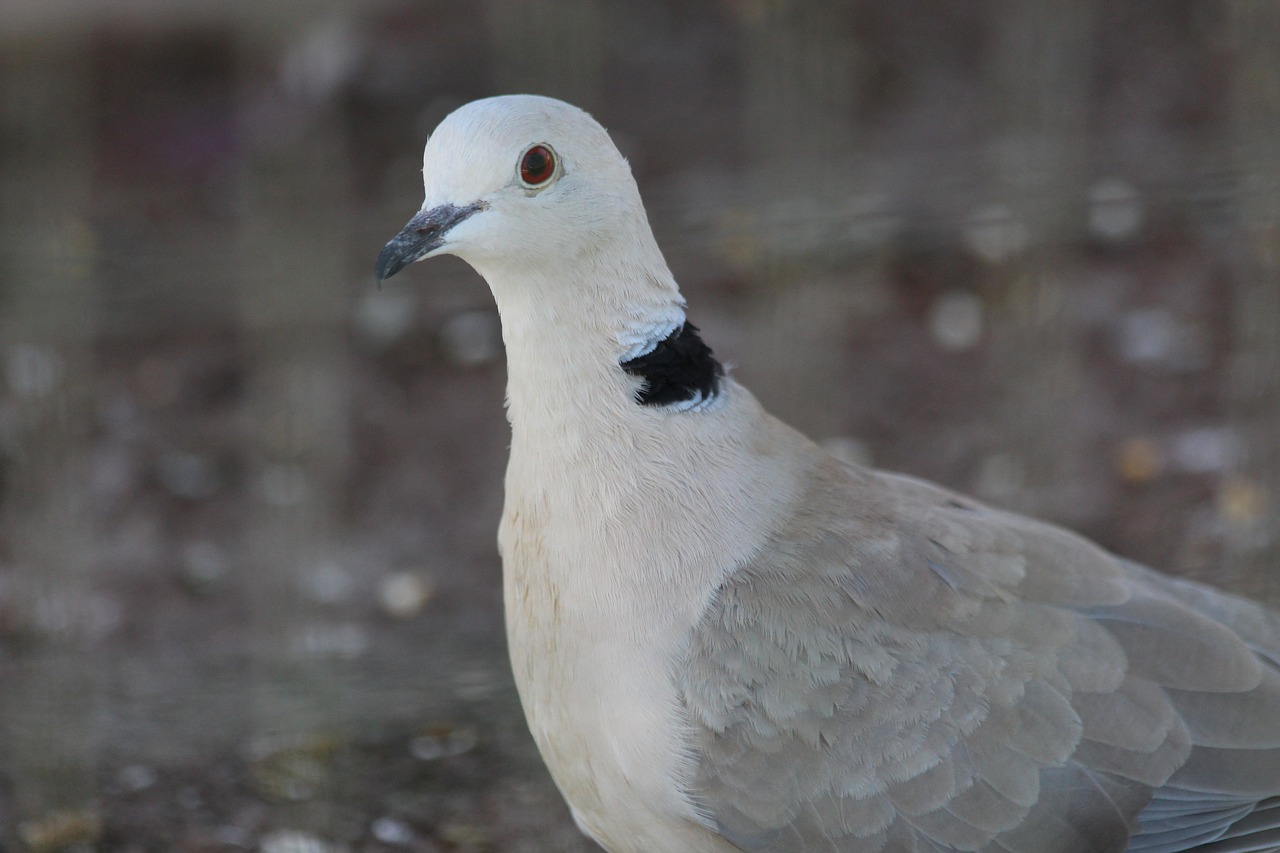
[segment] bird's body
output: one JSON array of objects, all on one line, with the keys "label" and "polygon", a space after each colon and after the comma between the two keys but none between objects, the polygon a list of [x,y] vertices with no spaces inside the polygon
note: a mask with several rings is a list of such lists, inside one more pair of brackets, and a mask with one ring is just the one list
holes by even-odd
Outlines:
[{"label": "bird's body", "polygon": [[423,155],[427,203],[378,260],[380,278],[432,253],[457,253],[484,275],[498,303],[508,355],[512,444],[501,530],[506,614],[514,675],[533,737],[581,828],[610,851],[997,851],[1280,850],[1280,618],[1258,605],[1127,563],[1060,528],[994,510],[919,481],[847,466],[762,410],[749,392],[724,374],[685,318],[684,303],[655,243],[628,168],[602,129],[585,112],[549,99],[515,95],[467,104],[444,121]]}]

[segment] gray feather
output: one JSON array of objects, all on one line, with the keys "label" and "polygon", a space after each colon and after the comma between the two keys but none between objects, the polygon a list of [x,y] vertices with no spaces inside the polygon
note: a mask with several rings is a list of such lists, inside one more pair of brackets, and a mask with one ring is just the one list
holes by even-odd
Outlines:
[{"label": "gray feather", "polygon": [[1242,845],[1276,830],[1274,819],[1252,818],[1257,800],[1280,793],[1280,674],[1269,662],[1279,654],[1280,623],[1260,607],[1123,562],[1065,531],[965,501],[918,482],[831,465],[816,472],[793,517],[783,520],[755,559],[736,568],[706,604],[676,677],[693,728],[697,764],[691,793],[729,840],[744,850],[993,850],[1034,853],[1126,850],[1179,850],[1236,837]]}]

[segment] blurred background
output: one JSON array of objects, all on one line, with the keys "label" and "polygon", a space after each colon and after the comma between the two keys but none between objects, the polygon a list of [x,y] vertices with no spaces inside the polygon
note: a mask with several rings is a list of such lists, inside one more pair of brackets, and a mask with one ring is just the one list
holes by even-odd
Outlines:
[{"label": "blurred background", "polygon": [[557,95],[593,112],[631,160],[659,239],[708,341],[770,408],[848,459],[916,474],[1079,530],[1129,557],[1276,602],[1280,592],[1280,4],[1264,1],[843,0],[320,2],[292,0],[7,0],[0,8],[0,851],[587,851],[533,751],[507,670],[495,539],[508,434],[502,408],[504,366],[496,315],[482,280],[453,258],[414,267],[378,291],[371,280],[375,254],[420,205],[421,143],[446,112],[473,98],[512,91]]}]

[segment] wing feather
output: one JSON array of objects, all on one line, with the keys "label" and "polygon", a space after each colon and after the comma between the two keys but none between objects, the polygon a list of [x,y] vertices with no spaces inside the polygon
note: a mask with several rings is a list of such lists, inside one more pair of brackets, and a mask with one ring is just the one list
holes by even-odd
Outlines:
[{"label": "wing feather", "polygon": [[1084,722],[1083,735],[1089,740],[1102,744],[1142,752],[1154,751],[1166,741],[1178,721],[1178,716],[1164,691],[1150,681],[1131,677],[1112,692],[1080,692],[1073,697],[1073,703]]},{"label": "wing feather", "polygon": [[753,559],[731,572],[707,602],[677,673],[696,758],[690,793],[725,838],[746,851],[1002,850],[1011,853],[1124,851],[1133,832],[1135,849],[1165,850],[1238,831],[1243,845],[1276,829],[1265,817],[1250,821],[1257,800],[1280,793],[1280,673],[1268,662],[1280,656],[1280,622],[1258,607],[1124,562],[1062,529],[989,509],[912,480],[832,466],[816,470],[809,492]]}]

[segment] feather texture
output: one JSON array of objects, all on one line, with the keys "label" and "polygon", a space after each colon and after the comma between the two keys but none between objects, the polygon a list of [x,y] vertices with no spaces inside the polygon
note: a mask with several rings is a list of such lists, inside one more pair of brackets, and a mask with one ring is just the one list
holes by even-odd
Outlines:
[{"label": "feather texture", "polygon": [[[793,516],[779,519],[772,538],[709,598],[680,671],[681,695],[695,726],[700,759],[692,790],[726,836],[744,850],[887,849],[891,835],[954,850],[1107,851],[1134,850],[1182,850],[1220,839],[1254,813],[1256,799],[1280,790],[1280,674],[1255,647],[1274,653],[1272,623],[1258,606],[1163,577],[1116,558],[1057,528],[990,510],[922,484],[832,463],[817,469]],[[1256,625],[1245,638],[1213,617],[1225,615]],[[782,827],[789,829],[792,847],[778,847]],[[1162,796],[1177,789],[1206,796]],[[757,655],[761,633],[771,640]]]}]

